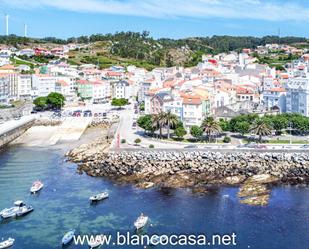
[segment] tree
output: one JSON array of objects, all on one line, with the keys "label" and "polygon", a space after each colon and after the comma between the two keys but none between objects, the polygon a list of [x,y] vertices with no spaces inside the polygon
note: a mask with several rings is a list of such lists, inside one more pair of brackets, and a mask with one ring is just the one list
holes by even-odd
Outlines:
[{"label": "tree", "polygon": [[128,104],[128,100],[123,98],[118,98],[120,99],[114,98],[113,97],[111,105],[114,106],[116,106],[120,108],[123,106],[127,105]]},{"label": "tree", "polygon": [[235,132],[241,133],[240,134],[243,136],[250,131],[250,123],[246,121],[244,121],[236,123],[235,128],[234,126]]},{"label": "tree", "polygon": [[179,127],[174,130],[174,134],[179,138],[183,138],[187,133],[187,132],[184,127]]},{"label": "tree", "polygon": [[152,134],[155,130],[154,126],[153,125],[153,119],[152,115],[145,115],[140,117],[139,117],[137,121],[138,126],[142,128],[146,131],[152,132]]},{"label": "tree", "polygon": [[62,94],[55,92],[50,93],[47,97],[47,98],[46,102],[49,107],[53,108],[57,108],[57,109],[61,108],[64,104],[65,98]]},{"label": "tree", "polygon": [[227,136],[225,136],[223,140],[224,143],[230,143],[231,142],[231,138]]},{"label": "tree", "polygon": [[288,120],[282,116],[274,116],[271,121],[271,124],[274,130],[276,130],[277,135],[278,134],[282,134],[281,133],[282,130],[287,128],[288,126]]},{"label": "tree", "polygon": [[162,118],[162,123],[167,126],[167,137],[169,140],[170,136],[170,128],[175,126],[179,121],[178,117],[174,114],[171,113],[171,111],[167,111],[169,112],[163,113]]},{"label": "tree", "polygon": [[221,118],[219,121],[219,124],[222,130],[225,131],[229,131],[230,130],[230,126],[229,121],[227,121]]},{"label": "tree", "polygon": [[141,143],[141,139],[139,138],[138,138],[134,140],[134,143],[137,144]]},{"label": "tree", "polygon": [[154,114],[152,118],[152,125],[155,130],[159,129],[160,138],[162,138],[162,130],[164,123],[164,117],[165,113],[163,112],[159,112],[161,113]]},{"label": "tree", "polygon": [[209,143],[211,141],[211,137],[213,133],[220,133],[222,130],[218,122],[212,117],[206,117],[202,123],[201,127],[204,132],[205,132],[209,139]]},{"label": "tree", "polygon": [[199,139],[203,134],[203,130],[198,126],[195,125],[190,128],[190,133],[194,138]]},{"label": "tree", "polygon": [[36,97],[38,98],[34,99],[33,103],[37,108],[42,109],[40,110],[46,109],[47,105],[47,98],[45,97]]},{"label": "tree", "polygon": [[251,131],[255,133],[255,134],[259,136],[259,142],[262,142],[262,138],[263,136],[267,136],[271,135],[271,129],[268,124],[264,121],[260,119],[253,124]]}]

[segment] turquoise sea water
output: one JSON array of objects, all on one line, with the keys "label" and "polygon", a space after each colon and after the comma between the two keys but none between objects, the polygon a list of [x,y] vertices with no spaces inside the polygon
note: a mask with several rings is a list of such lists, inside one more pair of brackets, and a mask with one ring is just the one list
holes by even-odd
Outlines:
[{"label": "turquoise sea water", "polygon": [[[269,205],[265,207],[251,207],[239,203],[236,196],[238,189],[222,187],[211,191],[205,195],[192,194],[189,190],[155,189],[141,190],[129,185],[119,185],[105,179],[76,174],[76,165],[67,162],[59,151],[26,148],[15,146],[0,153],[0,209],[12,206],[13,202],[20,199],[34,206],[34,212],[22,218],[0,221],[0,238],[12,237],[16,239],[13,249],[52,249],[61,248],[61,239],[64,233],[73,228],[80,234],[114,234],[118,231],[122,233],[130,232],[134,233],[133,223],[138,216],[142,212],[149,216],[151,225],[146,228],[145,233],[172,234],[227,234],[236,233],[236,246],[215,246],[207,248],[295,249],[309,249],[309,187],[278,187],[273,189]],[[109,189],[110,198],[96,205],[90,205],[88,199],[90,195],[100,192]],[[37,179],[43,180],[45,186],[38,195],[30,195],[29,190],[32,182]],[[151,248],[194,248],[189,246],[157,246]],[[104,248],[133,248],[128,246],[104,246]],[[87,245],[79,246],[72,244],[69,248],[88,248]],[[134,248],[143,248],[143,246],[135,246]]]}]

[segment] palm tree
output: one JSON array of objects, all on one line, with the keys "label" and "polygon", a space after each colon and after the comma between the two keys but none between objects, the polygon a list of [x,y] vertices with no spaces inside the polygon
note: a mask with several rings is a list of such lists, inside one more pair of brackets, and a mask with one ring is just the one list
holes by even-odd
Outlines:
[{"label": "palm tree", "polygon": [[251,129],[251,131],[255,133],[255,134],[259,136],[259,142],[261,142],[263,136],[267,136],[271,135],[271,129],[270,127],[265,121],[261,120],[257,120],[253,125]]},{"label": "palm tree", "polygon": [[162,136],[162,130],[163,124],[164,126],[163,119],[165,114],[163,112],[159,112],[161,113],[154,114],[152,120],[154,129],[159,129],[160,139]]},{"label": "palm tree", "polygon": [[202,123],[201,127],[203,130],[207,135],[209,139],[209,143],[211,140],[211,135],[214,133],[220,133],[222,131],[221,127],[217,121],[212,117],[206,117]]},{"label": "palm tree", "polygon": [[167,125],[167,136],[169,140],[170,136],[170,127],[173,126],[174,128],[179,121],[178,117],[174,114],[172,114],[170,110],[165,113],[163,113],[162,122],[165,125]]}]

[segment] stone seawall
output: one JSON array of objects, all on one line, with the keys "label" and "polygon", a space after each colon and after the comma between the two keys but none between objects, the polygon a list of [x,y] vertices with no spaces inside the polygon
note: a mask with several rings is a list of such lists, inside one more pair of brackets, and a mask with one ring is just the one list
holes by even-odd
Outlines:
[{"label": "stone seawall", "polygon": [[115,152],[97,152],[85,155],[77,149],[68,153],[69,158],[73,161],[79,164],[78,170],[92,176],[102,176],[109,177],[124,182],[130,182],[142,187],[154,186],[152,185],[171,187],[191,187],[203,184],[240,184],[254,176],[259,175],[267,176],[264,180],[268,182],[272,182],[294,184],[309,184],[309,154],[303,153],[270,153],[266,152],[262,153],[249,152],[241,153],[233,153],[194,151],[175,152],[171,151],[166,152],[162,151],[133,151],[127,152],[123,151]]}]

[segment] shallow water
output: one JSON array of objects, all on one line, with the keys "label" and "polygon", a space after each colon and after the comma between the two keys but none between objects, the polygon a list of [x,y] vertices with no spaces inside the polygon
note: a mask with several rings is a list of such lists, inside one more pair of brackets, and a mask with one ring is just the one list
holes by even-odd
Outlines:
[{"label": "shallow water", "polygon": [[[64,158],[59,151],[26,148],[16,146],[8,149],[0,154],[0,209],[11,206],[15,200],[21,199],[35,207],[34,212],[22,218],[2,221],[0,225],[0,238],[14,237],[16,241],[13,249],[52,249],[61,248],[61,239],[64,233],[73,228],[80,234],[115,234],[117,230],[124,234],[128,231],[133,232],[133,222],[142,211],[150,217],[150,224],[144,233],[151,234],[205,234],[209,236],[213,234],[227,234],[236,233],[236,248],[273,249],[309,249],[309,188],[291,187],[279,187],[273,189],[269,205],[265,207],[251,207],[239,203],[236,196],[238,189],[223,187],[212,191],[208,194],[203,196],[193,194],[188,190],[155,189],[141,190],[129,185],[118,185],[105,179],[76,174],[76,165],[65,162]],[[90,195],[100,192],[109,189],[110,198],[96,205],[90,205],[88,199]],[[32,182],[37,179],[43,180],[45,186],[39,194],[30,196],[29,189]],[[151,248],[193,248],[188,246],[157,246]],[[129,246],[105,246],[103,248],[129,248]],[[72,244],[69,248],[89,248],[85,246],[77,246]],[[231,248],[224,246],[214,246],[209,248]],[[141,245],[134,248],[143,248]]]}]

